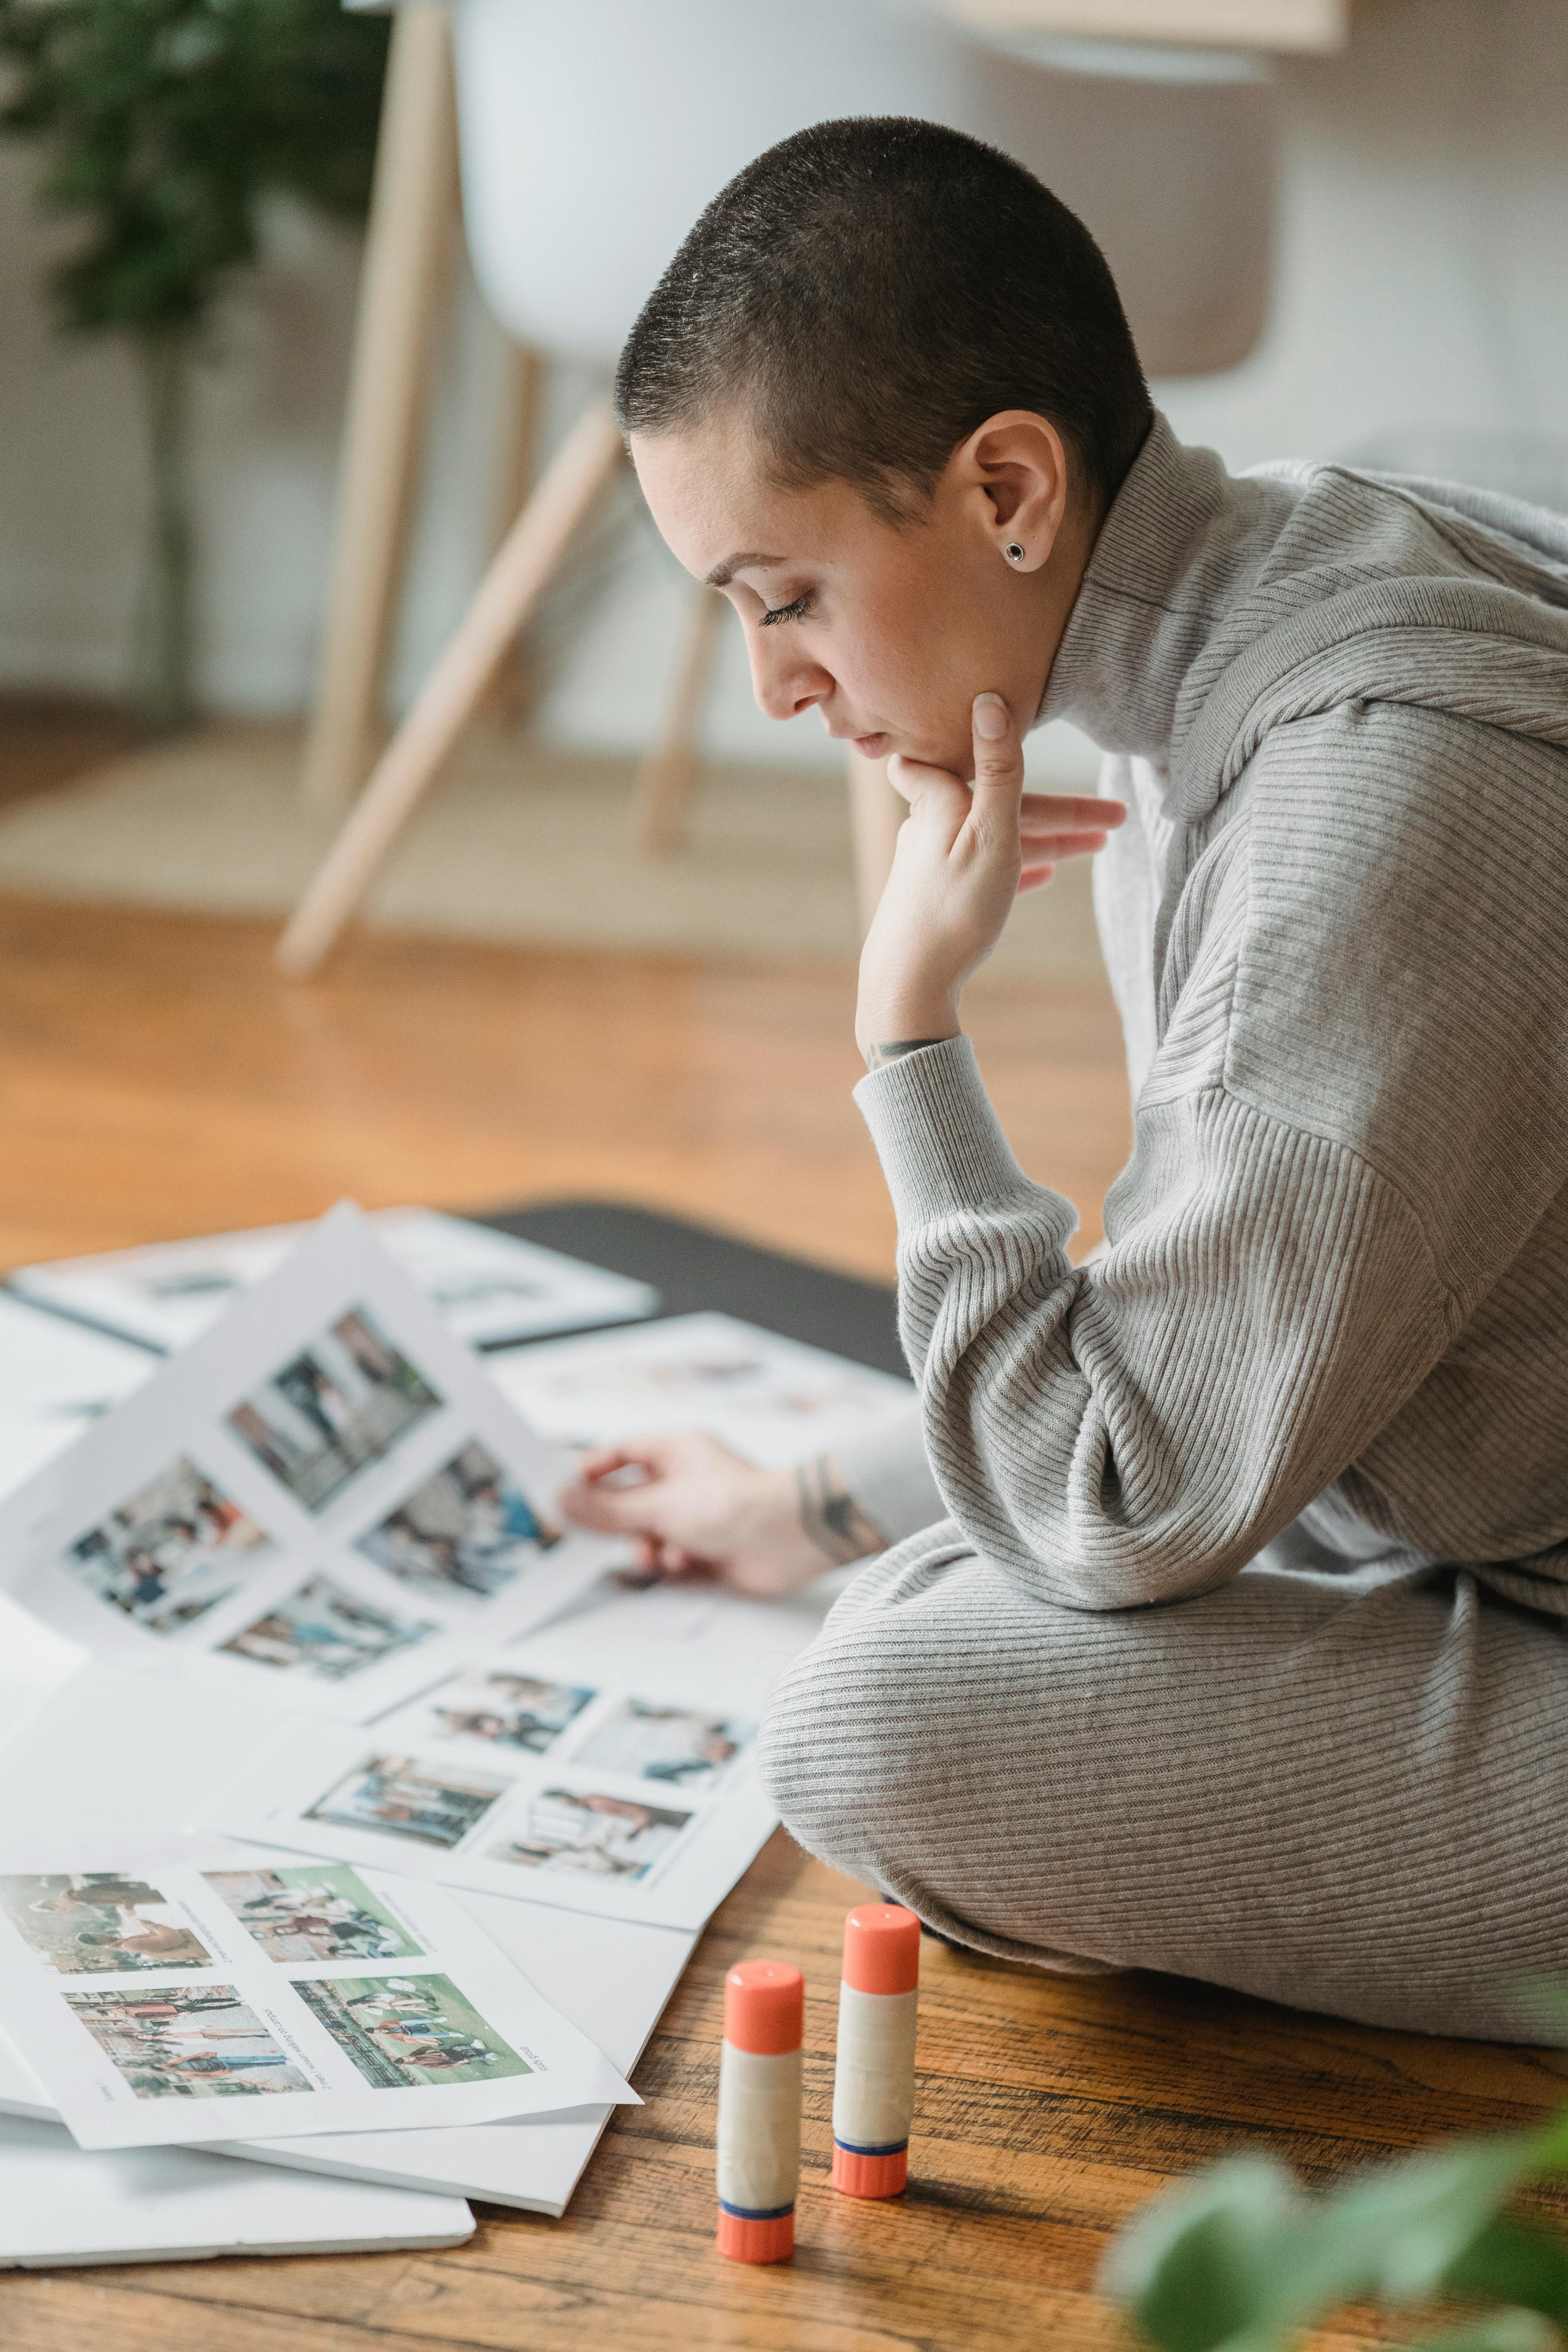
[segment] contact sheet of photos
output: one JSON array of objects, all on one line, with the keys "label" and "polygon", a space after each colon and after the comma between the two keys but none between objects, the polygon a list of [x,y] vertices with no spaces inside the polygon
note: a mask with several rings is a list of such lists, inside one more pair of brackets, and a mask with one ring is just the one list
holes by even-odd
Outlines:
[{"label": "contact sheet of photos", "polygon": [[200,1664],[205,1672],[242,1676],[293,1710],[364,1721],[432,1677],[444,1643],[475,1633],[504,1638],[550,1617],[597,1579],[617,1548],[562,1527],[552,1511],[563,1459],[523,1424],[351,1206],[323,1220],[291,1258],[195,1343],[0,1507],[0,1579],[30,1610],[95,1654],[141,1664]]},{"label": "contact sheet of photos", "polygon": [[262,2139],[300,2134],[484,2123],[636,2096],[589,2041],[544,2000],[443,1891],[323,1858],[300,1866],[265,1858],[211,1869],[159,1863],[117,1871],[0,1872],[0,1970],[7,2027],[79,2144],[92,2148]]},{"label": "contact sheet of photos", "polygon": [[580,1621],[538,1644],[525,1643],[460,1664],[438,1684],[356,1736],[315,1726],[279,1744],[216,1801],[208,1826],[300,1850],[336,1853],[455,1885],[654,1925],[699,1928],[771,1831],[775,1819],[753,1771],[756,1713],[696,1696],[663,1675],[628,1679],[624,1663],[608,1675],[595,1664],[595,1641]]}]

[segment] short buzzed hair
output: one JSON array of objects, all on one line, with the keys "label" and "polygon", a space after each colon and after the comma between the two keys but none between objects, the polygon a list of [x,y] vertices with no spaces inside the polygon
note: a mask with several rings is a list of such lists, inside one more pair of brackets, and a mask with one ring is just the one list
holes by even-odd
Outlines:
[{"label": "short buzzed hair", "polygon": [[622,430],[653,436],[689,429],[736,401],[745,404],[780,486],[806,488],[832,479],[851,483],[886,520],[904,521],[921,509],[953,450],[992,414],[1019,408],[1047,416],[1068,446],[1097,509],[1109,506],[1146,436],[1153,413],[1136,350],[1109,266],[1083,223],[1022,165],[976,139],[921,120],[876,117],[825,122],[789,137],[747,165],[705,209],[643,309],[620,355],[615,394]]}]

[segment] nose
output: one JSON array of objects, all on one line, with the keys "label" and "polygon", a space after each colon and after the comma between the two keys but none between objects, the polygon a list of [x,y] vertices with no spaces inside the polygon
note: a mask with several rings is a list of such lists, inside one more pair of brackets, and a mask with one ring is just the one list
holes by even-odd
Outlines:
[{"label": "nose", "polygon": [[[785,720],[816,705],[825,703],[834,692],[834,677],[819,662],[803,656],[798,640],[790,644],[790,624],[765,630],[753,626],[747,633],[754,698],[760,710],[769,719]],[[784,638],[784,644],[774,645],[774,638]]]}]

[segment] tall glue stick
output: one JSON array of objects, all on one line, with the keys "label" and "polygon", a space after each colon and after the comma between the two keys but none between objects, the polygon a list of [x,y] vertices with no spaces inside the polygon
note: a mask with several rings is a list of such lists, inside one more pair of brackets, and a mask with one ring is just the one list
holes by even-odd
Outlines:
[{"label": "tall glue stick", "polygon": [[800,2158],[804,1979],[799,1969],[786,1964],[763,1960],[740,1963],[727,1973],[717,2128],[718,2250],[729,2259],[757,2264],[786,2260],[793,2254]]},{"label": "tall glue stick", "polygon": [[914,2101],[914,2065],[921,1939],[920,1920],[905,1907],[889,1904],[868,1904],[849,1911],[846,1921],[833,2111],[833,2187],[851,2196],[873,2200],[899,2195],[906,2186],[909,2137]]}]

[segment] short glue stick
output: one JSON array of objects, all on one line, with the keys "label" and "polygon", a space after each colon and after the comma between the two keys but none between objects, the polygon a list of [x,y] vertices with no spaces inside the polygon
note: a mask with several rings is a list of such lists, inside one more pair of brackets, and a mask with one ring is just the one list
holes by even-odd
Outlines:
[{"label": "short glue stick", "polygon": [[920,1920],[910,1910],[891,1904],[868,1904],[849,1911],[846,1922],[833,2111],[833,2187],[849,2195],[868,2200],[896,2196],[906,2187],[909,2137],[914,2101],[914,2066],[921,1940]]},{"label": "short glue stick", "polygon": [[718,2249],[731,2260],[759,2264],[789,2259],[795,2249],[795,2215],[800,2162],[804,1979],[799,1969],[784,1963],[763,1960],[740,1963],[729,1971],[725,1983],[724,2036],[721,2049],[717,2136]]}]

